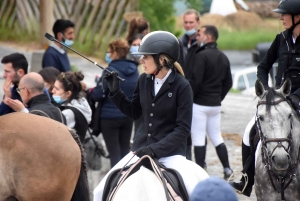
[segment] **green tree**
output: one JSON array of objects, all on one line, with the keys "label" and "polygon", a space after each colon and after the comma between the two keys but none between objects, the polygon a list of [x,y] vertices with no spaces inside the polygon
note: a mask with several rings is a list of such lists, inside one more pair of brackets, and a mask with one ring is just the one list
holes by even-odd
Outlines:
[{"label": "green tree", "polygon": [[203,0],[184,0],[184,2],[189,9],[194,9],[198,11],[200,11],[203,4]]},{"label": "green tree", "polygon": [[139,0],[139,8],[142,12],[144,17],[150,22],[150,27],[151,31],[160,30],[168,31],[176,35],[178,35],[177,31],[175,29],[175,25],[176,21],[175,16],[174,17],[175,11],[174,4],[176,0]]}]

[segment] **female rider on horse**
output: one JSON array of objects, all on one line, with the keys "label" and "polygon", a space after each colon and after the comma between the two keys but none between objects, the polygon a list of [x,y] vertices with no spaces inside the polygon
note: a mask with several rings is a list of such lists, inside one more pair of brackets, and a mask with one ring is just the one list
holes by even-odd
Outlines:
[{"label": "female rider on horse", "polygon": [[[288,77],[292,81],[292,86],[291,95],[287,97],[297,112],[300,113],[300,109],[299,105],[300,99],[300,26],[300,0],[282,0],[279,4],[278,8],[272,11],[280,14],[280,20],[282,21],[283,25],[286,30],[278,34],[267,52],[266,56],[258,66],[257,73],[258,78],[263,84],[266,90],[268,87],[268,73],[277,59],[278,61],[278,69],[276,77],[276,87],[280,87]],[[255,117],[253,117],[247,126],[244,134],[242,146],[242,151],[243,173],[247,174],[248,178],[248,184],[243,176],[239,183],[231,182],[230,183],[238,192],[250,197],[252,191],[252,187],[254,183],[254,177],[255,169],[254,160],[255,150],[250,149],[250,133],[255,132]]]},{"label": "female rider on horse", "polygon": [[177,62],[179,55],[179,43],[177,39],[173,34],[163,31],[156,31],[148,34],[144,37],[136,54],[142,55],[141,63],[143,64],[145,73],[140,76],[132,100],[129,100],[120,89],[116,71],[105,76],[110,92],[110,98],[115,105],[125,114],[134,120],[139,119],[142,115],[143,119],[138,129],[131,150],[119,163],[115,165],[94,190],[94,201],[101,201],[104,186],[107,176],[114,170],[122,167],[134,156],[130,163],[136,162],[141,157],[145,155],[158,158],[161,163],[167,167],[177,170],[181,175],[184,181],[188,193],[190,194],[199,181],[198,173],[208,176],[203,169],[192,162],[187,160],[185,156],[186,150],[186,142],[187,138],[190,133],[192,116],[192,91],[188,81],[184,78],[182,69]]}]

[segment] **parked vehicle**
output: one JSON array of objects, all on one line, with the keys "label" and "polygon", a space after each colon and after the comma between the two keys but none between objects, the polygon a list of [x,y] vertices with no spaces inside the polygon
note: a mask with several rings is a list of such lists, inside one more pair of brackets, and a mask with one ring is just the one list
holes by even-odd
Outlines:
[{"label": "parked vehicle", "polygon": [[[231,69],[233,84],[232,89],[234,89],[242,92],[242,94],[253,96],[257,96],[255,94],[255,83],[257,79],[257,66],[251,66],[247,67],[236,67]],[[271,77],[269,75],[269,85],[270,87],[274,85],[273,84]]]}]

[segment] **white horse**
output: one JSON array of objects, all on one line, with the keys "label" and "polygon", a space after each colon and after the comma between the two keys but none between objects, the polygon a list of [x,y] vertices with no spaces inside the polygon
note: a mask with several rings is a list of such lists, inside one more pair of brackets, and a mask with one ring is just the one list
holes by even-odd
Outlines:
[{"label": "white horse", "polygon": [[[108,200],[123,200],[137,201],[168,200],[166,196],[165,190],[164,186],[153,172],[142,166],[140,169],[126,179],[120,186],[118,190],[115,194],[113,199],[105,199]],[[199,166],[195,163],[186,159],[185,157],[181,156],[172,156],[178,158],[173,165],[176,165],[178,171],[181,175],[186,187],[188,196],[192,193],[193,190],[199,182],[204,180],[208,178],[209,176],[206,171]],[[106,179],[109,178],[111,173],[116,170],[121,168],[132,158],[129,164],[133,164],[139,160],[139,157],[133,155],[133,153],[129,153],[109,172],[94,191],[94,201],[99,201],[103,199],[102,195]],[[176,200],[181,200],[177,197],[172,197]],[[160,163],[164,164],[164,161],[160,159]]]}]

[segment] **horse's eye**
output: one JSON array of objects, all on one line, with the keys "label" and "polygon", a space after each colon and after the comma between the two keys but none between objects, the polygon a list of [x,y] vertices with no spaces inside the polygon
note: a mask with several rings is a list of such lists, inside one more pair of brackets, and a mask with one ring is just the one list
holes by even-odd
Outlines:
[{"label": "horse's eye", "polygon": [[263,116],[259,116],[259,120],[262,121],[264,121],[264,117]]},{"label": "horse's eye", "polygon": [[289,120],[292,116],[292,114],[289,114],[288,118]]}]

